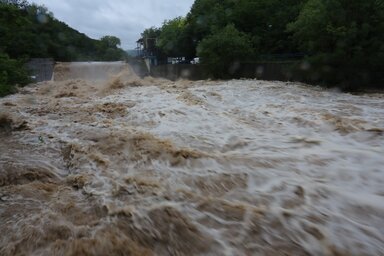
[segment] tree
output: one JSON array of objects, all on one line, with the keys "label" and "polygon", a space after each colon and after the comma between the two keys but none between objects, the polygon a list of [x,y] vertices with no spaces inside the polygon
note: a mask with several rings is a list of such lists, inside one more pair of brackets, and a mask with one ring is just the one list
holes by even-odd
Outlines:
[{"label": "tree", "polygon": [[103,36],[98,43],[98,54],[100,59],[104,61],[111,61],[122,60],[126,57],[126,53],[122,49],[118,47],[121,43],[120,39],[114,36]]},{"label": "tree", "polygon": [[100,40],[94,40],[79,32],[73,29],[66,24],[55,19],[52,13],[50,13],[46,7],[34,4],[30,4],[26,1],[22,0],[0,0],[0,96],[13,92],[16,84],[22,86],[29,82],[28,75],[22,65],[30,58],[53,58],[58,61],[103,60],[120,60],[125,58],[125,53],[122,49],[118,48],[120,41],[117,37],[111,36],[104,37]]},{"label": "tree", "polygon": [[277,54],[297,52],[297,47],[289,38],[292,34],[286,30],[286,25],[291,22],[295,21],[303,5],[308,0],[238,0],[232,11],[231,20],[235,25],[237,29],[250,35],[252,40],[253,46],[258,53],[263,54]]},{"label": "tree", "polygon": [[201,63],[211,75],[217,78],[224,78],[235,74],[239,62],[251,58],[253,53],[249,37],[244,33],[240,32],[231,24],[212,35],[207,37],[200,42],[197,49],[198,56],[201,56]]},{"label": "tree", "polygon": [[159,37],[161,33],[161,29],[154,27],[150,27],[152,28],[145,29],[141,34],[141,38],[138,40],[142,43],[144,50],[149,51],[155,51],[156,49],[156,41],[158,37]]},{"label": "tree", "polygon": [[157,41],[157,45],[165,54],[173,56],[183,56],[184,49],[183,48],[183,38],[185,26],[185,18],[179,17],[172,20],[165,20],[161,28],[161,32],[159,36]]},{"label": "tree", "polygon": [[[340,86],[347,89],[362,86],[384,87],[384,78],[382,74],[384,69],[384,0],[223,0],[196,0],[185,19],[180,17],[169,21],[165,21],[161,29],[144,31],[157,34],[152,38],[158,38],[158,46],[168,54],[192,57],[198,55],[202,58],[203,65],[217,76],[231,73],[228,68],[235,61],[243,62],[247,60],[257,61],[274,60],[283,60],[287,58],[302,58],[304,54],[308,55],[307,59],[310,64],[310,69],[306,72],[308,82]],[[150,46],[145,39],[149,37],[143,33],[142,41],[145,49],[153,47],[153,40]],[[235,49],[233,54],[229,49]]]},{"label": "tree", "polygon": [[101,44],[102,44],[107,48],[116,48],[121,45],[121,43],[120,39],[114,36],[103,36],[100,40]]},{"label": "tree", "polygon": [[30,80],[27,72],[23,66],[23,62],[21,61],[10,59],[8,55],[0,52],[0,96],[4,96],[15,91],[15,85],[23,86],[27,84]]},{"label": "tree", "polygon": [[383,1],[377,0],[356,0],[352,1],[342,0],[309,0],[301,11],[299,16],[296,21],[288,25],[288,30],[292,32],[295,40],[303,50],[312,53],[308,59],[317,75],[316,76],[318,82],[322,82],[329,85],[337,85],[347,89],[355,89],[359,87],[363,87],[374,86],[384,88],[384,76],[381,74],[384,69],[384,6]]},{"label": "tree", "polygon": [[25,8],[30,5],[29,4],[28,1],[24,0],[0,0],[0,4],[14,5],[15,6],[21,8]]},{"label": "tree", "polygon": [[186,36],[185,37],[186,42],[190,46],[185,48],[191,53],[188,55],[196,55],[196,49],[198,44],[206,37],[222,29],[231,22],[230,18],[234,4],[234,0],[196,0],[192,6],[191,10],[188,14],[186,18],[185,25]]}]

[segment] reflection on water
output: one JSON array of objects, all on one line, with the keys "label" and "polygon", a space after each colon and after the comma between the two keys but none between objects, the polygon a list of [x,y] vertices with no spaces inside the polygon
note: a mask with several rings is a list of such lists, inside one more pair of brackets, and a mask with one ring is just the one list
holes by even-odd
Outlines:
[{"label": "reflection on water", "polygon": [[[252,80],[176,82],[150,78],[138,79],[124,63],[105,64],[80,64],[76,67],[63,63],[56,68],[55,81],[29,86],[17,94],[0,100],[0,255],[256,255],[381,255],[384,251],[384,157],[384,96],[343,94],[298,84]],[[106,79],[100,79],[103,70]]]}]

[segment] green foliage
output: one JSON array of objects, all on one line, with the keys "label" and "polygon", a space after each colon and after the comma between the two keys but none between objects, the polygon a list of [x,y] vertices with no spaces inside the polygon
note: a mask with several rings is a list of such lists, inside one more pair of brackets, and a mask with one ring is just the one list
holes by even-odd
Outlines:
[{"label": "green foliage", "polygon": [[156,37],[160,36],[161,31],[160,29],[155,27],[151,27],[151,28],[146,29],[141,33],[141,37],[144,38],[158,38]]},{"label": "green foliage", "polygon": [[7,55],[0,52],[0,96],[4,96],[11,93],[15,91],[15,86],[17,85],[21,86],[25,85],[30,82],[29,77],[27,72],[23,66],[23,62],[11,59]]},{"label": "green foliage", "polygon": [[7,53],[12,58],[41,58],[48,57],[53,58],[58,61],[77,61],[100,60],[119,60],[125,57],[124,51],[117,49],[120,44],[120,39],[113,36],[107,36],[100,40],[94,40],[79,32],[71,28],[66,24],[54,18],[52,14],[43,6],[39,6],[35,4],[29,4],[25,1],[21,0],[0,0],[0,50]]},{"label": "green foliage", "polygon": [[384,0],[222,0],[196,0],[185,19],[180,17],[169,21],[165,21],[161,29],[155,29],[159,48],[168,55],[183,56],[190,58],[197,56],[202,57],[202,63],[208,71],[218,77],[232,77],[236,75],[232,67],[234,63],[248,61],[285,60],[283,56],[300,56],[307,55],[303,65],[299,64],[297,72],[308,82],[324,84],[330,86],[337,86],[348,90],[371,87],[384,88]]},{"label": "green foliage", "polygon": [[289,38],[291,33],[286,30],[286,24],[295,20],[299,13],[302,5],[307,0],[239,0],[233,10],[232,21],[240,31],[243,31],[251,36],[253,45],[256,51],[262,54],[278,54],[296,52],[298,50],[295,44]]},{"label": "green foliage", "polygon": [[145,50],[152,51],[156,49],[156,39],[160,36],[161,32],[162,31],[158,28],[152,27],[151,28],[145,29],[141,34],[141,39],[137,40],[143,45],[144,49]]},{"label": "green foliage", "polygon": [[114,36],[103,36],[97,44],[98,54],[100,60],[107,61],[122,60],[126,58],[127,54],[123,50],[118,47],[121,43],[120,39]]},{"label": "green foliage", "polygon": [[157,42],[157,46],[170,56],[181,56],[183,53],[183,49],[179,47],[184,43],[182,42],[185,28],[185,18],[179,17],[172,20],[165,20],[161,28],[161,32],[158,38]]},{"label": "green foliage", "polygon": [[212,34],[222,29],[232,21],[231,16],[233,9],[235,5],[233,0],[196,0],[186,18],[186,24],[185,29],[188,36],[186,37],[193,50],[191,50],[188,48],[190,55],[196,55],[196,50],[198,45],[203,39]]},{"label": "green foliage", "polygon": [[239,31],[248,34],[251,40],[253,50],[262,54],[274,54],[294,52],[298,50],[292,40],[286,40],[290,37],[291,33],[286,30],[286,24],[294,21],[298,15],[303,4],[307,0],[196,0],[191,10],[187,16],[186,25],[187,32],[192,40],[189,42],[196,48],[199,41],[230,24],[234,24]]},{"label": "green foliage", "polygon": [[103,36],[100,40],[100,42],[103,46],[104,44],[106,48],[116,48],[121,45],[121,43],[120,39],[114,36]]},{"label": "green foliage", "polygon": [[26,60],[30,58],[53,58],[57,61],[77,61],[100,60],[121,60],[126,57],[126,53],[120,48],[120,39],[113,36],[106,36],[98,40],[94,40],[79,32],[71,28],[66,24],[55,19],[52,14],[43,6],[39,6],[35,4],[30,4],[24,0],[0,0],[0,96],[6,95],[15,91],[16,85],[23,86],[29,82],[29,77],[23,66]]},{"label": "green foliage", "polygon": [[202,40],[198,46],[197,51],[198,55],[202,58],[202,64],[210,74],[217,78],[226,77],[235,75],[237,69],[240,61],[244,61],[252,57],[252,47],[248,36],[244,33],[240,32],[231,24],[213,34]]},{"label": "green foliage", "polygon": [[382,73],[384,69],[384,6],[382,1],[374,0],[356,0],[352,1],[342,0],[309,0],[302,10],[296,21],[288,25],[288,30],[294,33],[293,37],[303,50],[312,53],[308,60],[312,67],[310,71],[317,73],[313,82],[321,82],[328,85],[336,85],[346,89],[357,89],[363,87],[379,87],[384,88],[384,77]]},{"label": "green foliage", "polygon": [[28,1],[24,0],[0,0],[0,4],[3,4],[12,5],[19,8],[25,8],[29,5]]},{"label": "green foliage", "polygon": [[156,30],[158,34],[158,46],[163,52],[169,56],[183,56],[191,59],[197,55],[196,51],[200,42],[208,37],[221,31],[226,27],[231,24],[240,32],[247,34],[251,44],[249,45],[252,52],[263,54],[276,54],[293,52],[297,52],[297,45],[291,40],[287,40],[292,33],[286,30],[286,24],[294,21],[298,15],[302,5],[307,0],[196,0],[186,18],[179,17],[173,20],[165,21],[162,27]]}]

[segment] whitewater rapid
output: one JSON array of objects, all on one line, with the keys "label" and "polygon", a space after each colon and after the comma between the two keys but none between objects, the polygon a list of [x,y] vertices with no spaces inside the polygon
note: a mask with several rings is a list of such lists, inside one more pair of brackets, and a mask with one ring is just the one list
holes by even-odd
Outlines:
[{"label": "whitewater rapid", "polygon": [[382,255],[384,251],[384,94],[354,95],[301,84],[252,80],[210,81],[172,81],[150,78],[140,79],[123,66],[106,82],[79,79],[61,74],[59,80],[27,86],[17,94],[0,99],[0,119],[4,124],[0,134],[0,255]]}]

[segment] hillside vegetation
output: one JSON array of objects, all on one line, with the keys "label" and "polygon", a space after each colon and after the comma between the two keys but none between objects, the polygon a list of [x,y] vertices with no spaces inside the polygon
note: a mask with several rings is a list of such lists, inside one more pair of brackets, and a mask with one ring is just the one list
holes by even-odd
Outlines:
[{"label": "hillside vegetation", "polygon": [[21,86],[28,83],[28,78],[27,73],[23,68],[23,64],[30,58],[52,58],[57,61],[79,61],[102,60],[108,61],[115,60],[120,60],[125,58],[125,52],[119,48],[120,43],[120,39],[113,36],[105,36],[98,40],[92,39],[70,27],[66,24],[54,18],[53,14],[45,7],[32,4],[22,0],[0,0],[0,92],[0,97],[14,91],[16,83]]},{"label": "hillside vegetation", "polygon": [[244,62],[300,60],[303,64],[297,67],[308,82],[340,87],[349,90],[373,88],[384,88],[384,0],[224,0],[196,0],[186,17],[178,17],[172,20],[166,20],[160,28],[148,28],[142,34],[142,38],[157,37],[157,50],[159,56],[184,56],[190,59],[196,56],[201,57],[202,64],[208,72],[215,77],[230,77],[234,63]]}]

